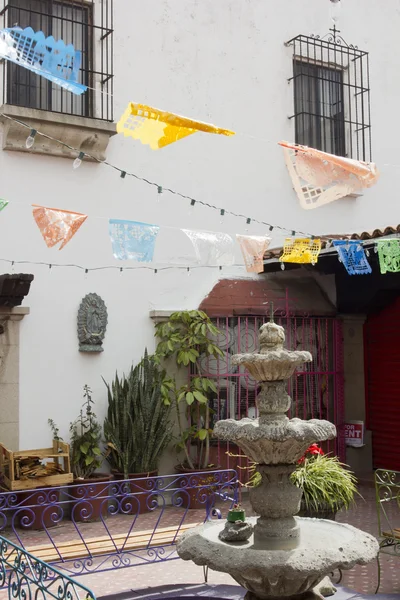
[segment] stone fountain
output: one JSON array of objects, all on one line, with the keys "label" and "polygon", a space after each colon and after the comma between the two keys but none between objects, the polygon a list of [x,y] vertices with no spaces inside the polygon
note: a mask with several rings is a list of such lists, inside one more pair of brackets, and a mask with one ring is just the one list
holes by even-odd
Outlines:
[{"label": "stone fountain", "polygon": [[211,521],[187,532],[178,541],[177,550],[180,557],[231,575],[233,579],[247,590],[246,600],[266,599],[282,597],[310,597],[318,595],[316,588],[325,577],[337,569],[347,570],[358,564],[366,564],[377,556],[378,544],[374,537],[350,526],[332,521],[295,517],[299,513],[302,491],[289,481],[298,461],[312,443],[333,439],[336,435],[336,427],[328,421],[291,419],[286,416],[291,404],[285,383],[302,364],[312,361],[311,353],[304,351],[289,351],[284,348],[285,336],[284,329],[271,321],[260,328],[260,352],[233,356],[234,364],[243,365],[262,386],[256,402],[261,417],[254,419],[244,418],[239,421],[231,419],[216,422],[213,435],[221,440],[234,442],[256,464],[261,477],[261,485],[250,489],[250,502],[258,517],[248,518],[246,522],[254,529],[247,541],[233,542],[223,541],[219,536],[228,526],[224,520]]}]

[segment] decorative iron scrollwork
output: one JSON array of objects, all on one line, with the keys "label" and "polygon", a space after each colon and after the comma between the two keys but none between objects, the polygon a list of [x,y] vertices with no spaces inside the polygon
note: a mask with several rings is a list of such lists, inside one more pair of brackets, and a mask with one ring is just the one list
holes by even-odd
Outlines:
[{"label": "decorative iron scrollwork", "polygon": [[94,593],[88,588],[80,584],[57,569],[42,561],[5,538],[0,536],[0,589],[7,584],[9,597],[18,600],[25,600],[33,598],[53,598],[57,600],[96,600]]}]

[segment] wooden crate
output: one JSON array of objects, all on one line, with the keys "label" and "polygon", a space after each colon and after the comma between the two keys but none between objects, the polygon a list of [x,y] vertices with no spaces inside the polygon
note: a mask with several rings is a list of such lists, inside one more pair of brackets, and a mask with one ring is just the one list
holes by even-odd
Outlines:
[{"label": "wooden crate", "polygon": [[[69,445],[60,441],[54,440],[52,448],[39,449],[13,452],[7,449],[0,443],[0,473],[3,479],[3,483],[6,488],[12,491],[32,489],[49,486],[59,486],[71,483],[73,480],[73,474],[71,473],[70,462]],[[63,472],[54,475],[20,478],[19,471],[20,460],[29,458],[33,458],[42,460],[46,463],[53,462],[61,468]]]}]

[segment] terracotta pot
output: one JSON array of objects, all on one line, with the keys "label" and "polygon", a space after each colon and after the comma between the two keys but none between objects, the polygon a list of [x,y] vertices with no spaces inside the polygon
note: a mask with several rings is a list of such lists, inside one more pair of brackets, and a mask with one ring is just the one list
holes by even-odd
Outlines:
[{"label": "terracotta pot", "polygon": [[[125,486],[123,486],[123,493],[117,495],[117,497],[120,502],[120,512],[123,514],[141,514],[149,512],[151,507],[150,500],[151,492],[146,492],[146,486],[145,479],[148,477],[156,477],[159,471],[155,470],[147,473],[128,473],[128,480],[142,479],[143,481],[139,482],[136,484],[132,481],[127,482]],[[111,470],[116,480],[124,480],[125,478],[123,474],[115,470]]]},{"label": "terracotta pot", "polygon": [[182,465],[179,465],[174,468],[178,474],[186,475],[176,484],[180,487],[184,488],[180,496],[182,502],[181,507],[192,509],[198,509],[206,507],[207,497],[210,496],[214,493],[215,489],[212,483],[218,483],[218,478],[217,478],[209,473],[211,472],[220,470],[220,467],[216,466],[200,469],[193,470]]},{"label": "terracotta pot", "polygon": [[317,510],[307,509],[304,499],[301,502],[301,507],[299,512],[297,516],[302,517],[322,519],[330,520],[334,521],[336,518],[337,511],[333,511],[330,507],[322,506]]},{"label": "terracotta pot", "polygon": [[104,473],[94,474],[93,478],[75,480],[73,485],[69,486],[69,492],[71,497],[77,501],[71,501],[71,520],[78,522],[90,522],[98,520],[107,516],[108,510],[110,491],[110,483],[114,476]]},{"label": "terracotta pot", "polygon": [[14,513],[18,526],[24,529],[33,530],[39,530],[48,529],[56,526],[60,520],[61,514],[60,509],[57,505],[60,498],[60,490],[46,486],[42,491],[33,489],[29,490],[16,492],[17,498],[17,506]]}]

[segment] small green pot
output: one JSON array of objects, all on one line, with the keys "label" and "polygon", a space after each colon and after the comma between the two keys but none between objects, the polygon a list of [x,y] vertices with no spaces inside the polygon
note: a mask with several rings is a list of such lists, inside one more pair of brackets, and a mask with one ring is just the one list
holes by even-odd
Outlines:
[{"label": "small green pot", "polygon": [[241,521],[244,522],[245,520],[245,510],[241,509],[232,509],[228,511],[227,520],[229,522],[233,523],[237,521]]}]

